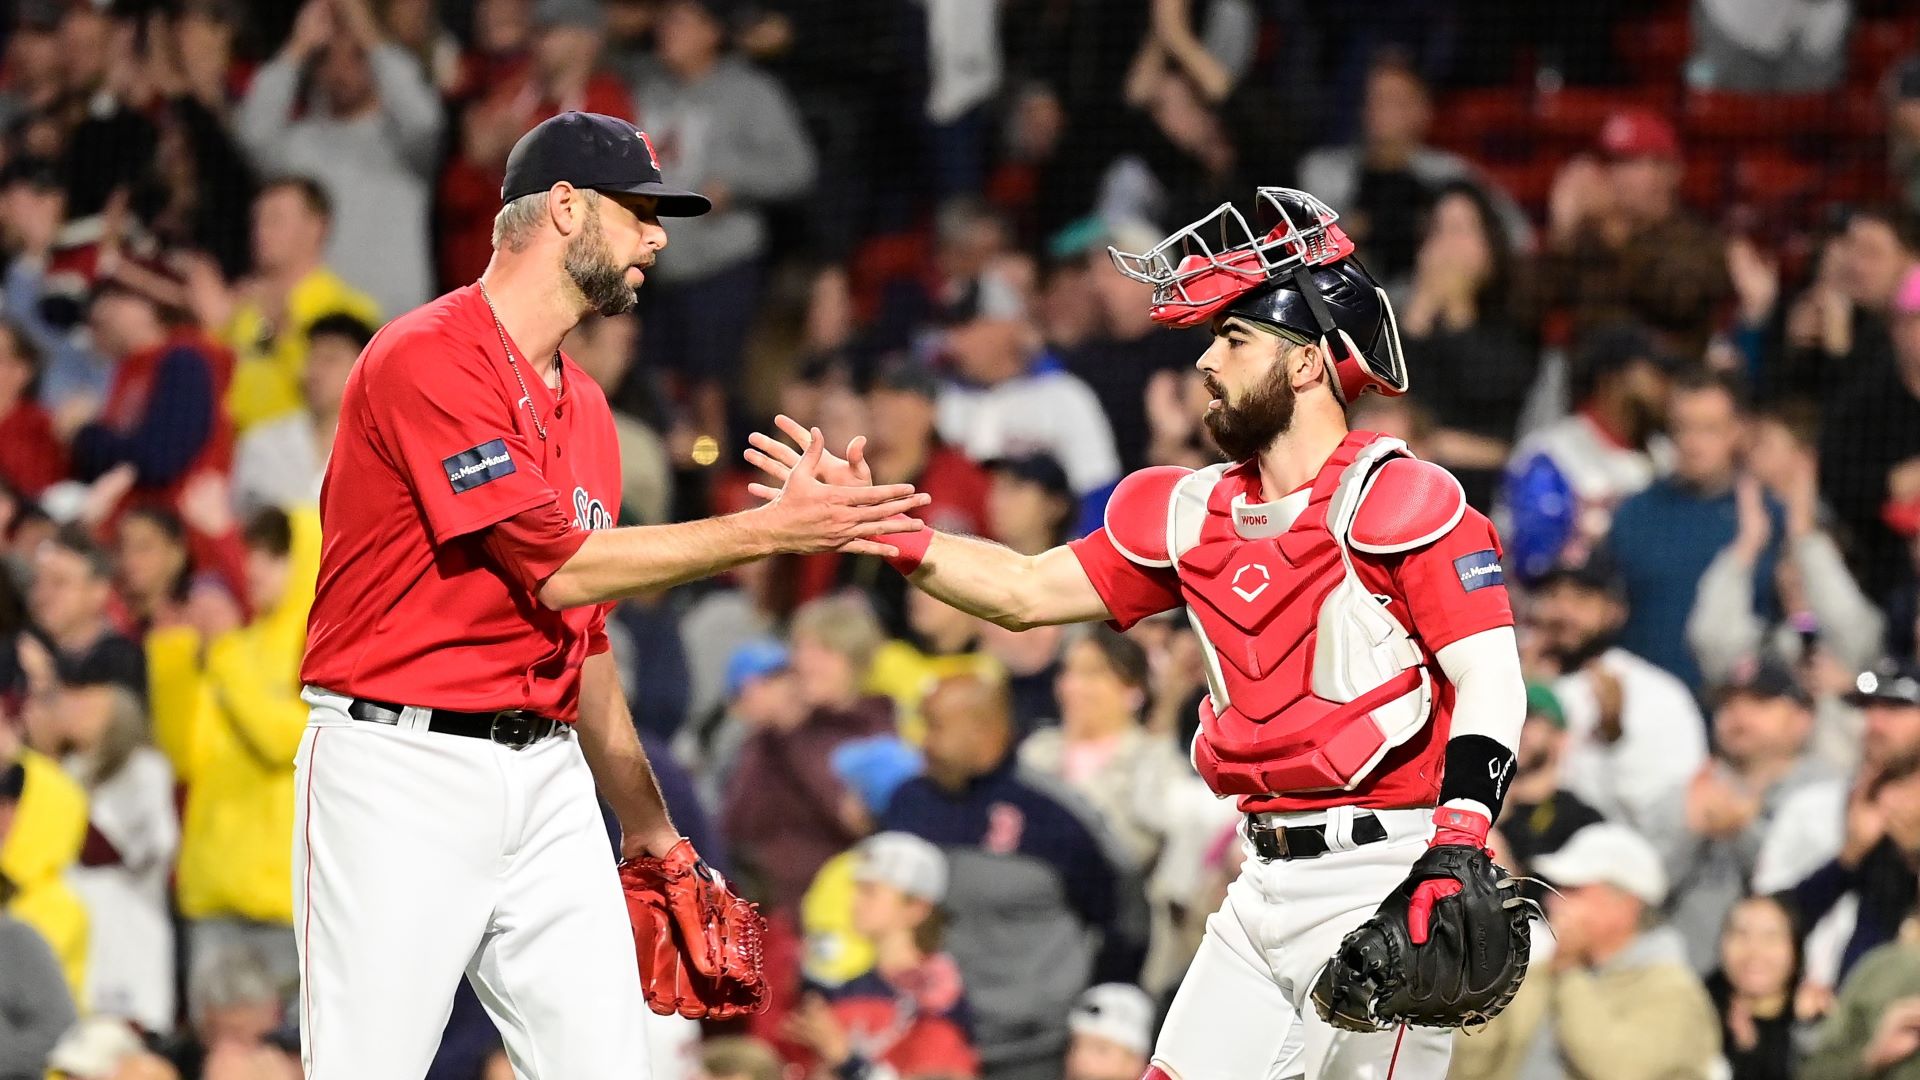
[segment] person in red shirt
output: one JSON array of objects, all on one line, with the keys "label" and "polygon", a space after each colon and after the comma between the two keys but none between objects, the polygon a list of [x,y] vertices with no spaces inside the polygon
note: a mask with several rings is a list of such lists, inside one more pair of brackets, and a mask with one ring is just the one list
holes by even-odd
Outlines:
[{"label": "person in red shirt", "polygon": [[40,357],[34,345],[15,324],[0,320],[0,480],[30,499],[36,499],[47,486],[65,477],[67,465],[63,446],[55,435],[51,415],[36,401],[35,390],[40,368]]},{"label": "person in red shirt", "polygon": [[[1182,983],[1156,1045],[1146,1080],[1262,1075],[1289,1080],[1444,1075],[1453,1035],[1441,1027],[1351,1029],[1347,1013],[1332,1018],[1315,989],[1340,944],[1396,888],[1408,890],[1413,940],[1424,939],[1422,906],[1489,872],[1486,837],[1511,777],[1526,698],[1495,531],[1445,470],[1412,457],[1400,440],[1348,428],[1347,408],[1366,391],[1404,394],[1408,379],[1389,300],[1359,263],[1332,210],[1304,191],[1259,188],[1267,220],[1257,232],[1230,203],[1140,255],[1113,254],[1118,270],[1154,285],[1154,319],[1170,326],[1209,328],[1213,339],[1197,362],[1212,395],[1204,424],[1228,462],[1195,471],[1166,465],[1134,471],[1114,489],[1101,530],[1035,555],[934,531],[901,538],[895,566],[931,596],[1010,629],[1104,619],[1119,629],[1182,606],[1202,636],[1208,686],[1191,759],[1216,795],[1237,797],[1248,858]],[[757,433],[747,459],[779,479],[801,458],[794,447]],[[810,453],[818,440],[789,422],[781,426]],[[1477,919],[1508,917],[1476,906]]]},{"label": "person in red shirt", "polygon": [[301,677],[311,719],[297,757],[294,897],[302,967],[301,1027],[305,1075],[313,1080],[418,1080],[431,1060],[463,970],[500,1028],[517,1074],[607,1078],[645,1067],[644,1013],[633,938],[595,796],[596,786],[620,823],[622,857],[664,856],[684,843],[669,819],[622,696],[604,625],[612,600],[693,580],[768,554],[853,548],[885,557],[917,522],[889,520],[925,502],[906,485],[870,488],[819,482],[817,452],[772,503],[727,518],[619,529],[620,466],[613,422],[603,394],[559,348],[585,314],[622,315],[668,238],[658,218],[705,213],[706,198],[664,185],[644,133],[613,117],[568,112],[533,129],[509,156],[492,260],[481,278],[393,321],[371,340],[349,379],[320,502],[324,540]]},{"label": "person in red shirt", "polygon": [[465,103],[461,114],[459,152],[445,164],[436,201],[439,218],[439,269],[444,282],[468,281],[486,265],[491,253],[487,223],[502,176],[506,154],[517,139],[543,120],[571,110],[633,119],[632,90],[617,75],[598,69],[605,36],[605,14],[598,0],[542,0],[534,7],[530,49],[525,55],[490,60],[484,56],[472,57],[455,99]]}]

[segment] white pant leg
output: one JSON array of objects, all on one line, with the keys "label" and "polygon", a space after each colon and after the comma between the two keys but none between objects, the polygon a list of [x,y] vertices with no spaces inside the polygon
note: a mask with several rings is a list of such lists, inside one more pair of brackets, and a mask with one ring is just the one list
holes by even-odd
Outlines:
[{"label": "white pant leg", "polygon": [[1243,877],[1266,902],[1255,932],[1266,947],[1274,975],[1299,1021],[1278,1073],[1279,1080],[1441,1080],[1445,1075],[1451,1051],[1451,1031],[1409,1027],[1381,1033],[1357,1033],[1335,1028],[1321,1019],[1310,998],[1313,985],[1347,933],[1369,919],[1380,902],[1404,880],[1413,863],[1426,848],[1432,830],[1423,812],[1395,811],[1380,816],[1389,824],[1389,839],[1308,860],[1265,864],[1249,857]]},{"label": "white pant leg", "polygon": [[526,1080],[648,1080],[651,1073],[645,1022],[651,1014],[642,996],[630,920],[589,770],[571,733],[518,751],[497,747],[513,800],[525,800],[521,829],[507,838],[498,903],[485,938],[468,969],[478,995],[500,1029],[517,1077]]},{"label": "white pant leg", "polygon": [[506,811],[504,785],[491,743],[352,720],[340,709],[345,699],[310,691],[311,719],[297,758],[294,872],[295,926],[300,958],[302,1055],[306,1080],[421,1080],[434,1056],[460,975],[480,944],[497,894]]},{"label": "white pant leg", "polygon": [[1202,942],[1178,989],[1155,1046],[1152,1062],[1177,1080],[1270,1080],[1281,1061],[1299,1054],[1287,1041],[1297,1027],[1295,1009],[1276,981],[1262,951],[1251,940],[1237,908],[1264,903],[1251,889],[1244,874],[1230,886],[1224,905],[1208,918]]}]

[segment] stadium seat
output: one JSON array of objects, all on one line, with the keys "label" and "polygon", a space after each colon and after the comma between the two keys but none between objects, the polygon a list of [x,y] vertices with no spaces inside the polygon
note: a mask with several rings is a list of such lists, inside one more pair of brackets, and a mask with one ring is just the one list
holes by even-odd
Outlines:
[{"label": "stadium seat", "polygon": [[1848,79],[1853,86],[1877,87],[1881,79],[1893,64],[1920,48],[1920,22],[1907,19],[1867,19],[1860,21],[1853,29],[1849,46]]},{"label": "stadium seat", "polygon": [[1684,134],[1695,139],[1745,142],[1764,138],[1819,134],[1847,121],[1850,100],[1840,95],[1815,94],[1799,95],[1752,95],[1726,92],[1693,90],[1684,96],[1681,114]]},{"label": "stadium seat", "polygon": [[1526,160],[1507,162],[1486,162],[1481,165],[1481,171],[1490,181],[1507,192],[1536,219],[1543,218],[1549,194],[1560,163],[1544,154]]},{"label": "stadium seat", "polygon": [[1804,199],[1818,190],[1824,179],[1824,171],[1820,164],[1773,149],[1764,149],[1745,153],[1735,162],[1732,171],[1734,197],[1743,202],[1766,204]]},{"label": "stadium seat", "polygon": [[1540,133],[1568,145],[1591,145],[1608,116],[1623,108],[1650,108],[1663,113],[1671,111],[1671,96],[1661,89],[1609,89],[1569,87],[1556,91],[1540,94],[1535,101],[1535,123]]},{"label": "stadium seat", "polygon": [[1646,86],[1678,87],[1682,81],[1683,69],[1691,50],[1691,33],[1689,20],[1685,12],[1638,21],[1625,21],[1616,32],[1616,50],[1632,72],[1636,83]]},{"label": "stadium seat", "polygon": [[1447,96],[1438,107],[1434,136],[1439,145],[1477,159],[1515,155],[1499,153],[1501,149],[1522,143],[1532,134],[1533,108],[1530,94],[1523,88],[1503,88],[1461,91]]}]

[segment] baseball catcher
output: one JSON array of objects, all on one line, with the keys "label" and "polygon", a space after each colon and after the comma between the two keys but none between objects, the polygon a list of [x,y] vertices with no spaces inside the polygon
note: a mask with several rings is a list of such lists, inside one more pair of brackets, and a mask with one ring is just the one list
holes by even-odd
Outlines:
[{"label": "baseball catcher", "polygon": [[[1182,607],[1203,643],[1208,688],[1191,758],[1215,793],[1238,800],[1248,860],[1208,930],[1159,1035],[1148,1080],[1368,1080],[1445,1075],[1452,1029],[1494,1016],[1511,999],[1528,965],[1530,908],[1486,849],[1511,774],[1525,696],[1497,535],[1446,470],[1415,458],[1400,439],[1348,428],[1346,409],[1364,393],[1404,394],[1409,380],[1391,305],[1325,203],[1300,190],[1261,188],[1253,221],[1229,203],[1142,253],[1111,252],[1117,271],[1152,288],[1152,316],[1166,326],[1204,328],[1210,338],[1197,362],[1211,395],[1203,422],[1227,462],[1194,471],[1162,465],[1128,475],[1110,497],[1102,530],[1031,557],[986,542],[929,531],[902,538],[893,564],[924,592],[1008,628],[1105,619],[1122,630],[1155,613]],[[783,420],[790,443],[758,434],[748,458],[779,481],[814,451],[809,432]],[[865,470],[832,457],[839,482],[862,483]]]}]

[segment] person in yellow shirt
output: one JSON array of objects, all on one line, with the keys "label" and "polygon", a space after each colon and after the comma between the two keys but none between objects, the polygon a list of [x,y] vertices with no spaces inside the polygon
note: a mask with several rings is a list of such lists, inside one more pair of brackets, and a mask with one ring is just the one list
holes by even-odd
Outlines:
[{"label": "person in yellow shirt", "polygon": [[10,720],[0,716],[0,911],[36,930],[51,947],[75,1001],[84,1007],[89,934],[86,906],[65,882],[65,872],[77,862],[85,839],[88,815],[84,790],[51,759],[24,747]]},{"label": "person in yellow shirt", "polygon": [[993,682],[1005,682],[1006,670],[998,660],[980,650],[980,635],[985,623],[917,590],[909,590],[907,597],[907,620],[912,639],[892,639],[876,650],[863,690],[891,698],[895,702],[898,730],[907,741],[918,746],[925,733],[919,709],[923,696],[944,677],[969,674]]},{"label": "person in yellow shirt", "polygon": [[255,618],[242,628],[219,635],[199,649],[192,630],[155,632],[149,639],[156,742],[172,755],[188,790],[177,879],[177,900],[188,925],[190,984],[222,950],[235,945],[255,947],[270,961],[276,978],[291,986],[299,974],[292,924],[291,848],[294,813],[294,757],[306,725],[307,707],[300,701],[298,672],[318,566],[319,525],[316,511],[267,508],[254,512],[245,528],[248,591]]},{"label": "person in yellow shirt", "polygon": [[319,184],[306,177],[285,177],[266,184],[254,199],[252,241],[255,275],[231,290],[211,260],[194,260],[188,267],[188,298],[201,325],[233,350],[237,359],[227,393],[227,407],[237,433],[296,410],[302,403],[302,382],[308,355],[308,332],[316,320],[331,314],[346,314],[375,327],[382,321],[375,300],[352,286],[322,262],[331,221],[331,202]]}]

